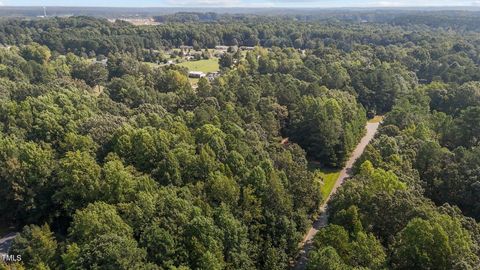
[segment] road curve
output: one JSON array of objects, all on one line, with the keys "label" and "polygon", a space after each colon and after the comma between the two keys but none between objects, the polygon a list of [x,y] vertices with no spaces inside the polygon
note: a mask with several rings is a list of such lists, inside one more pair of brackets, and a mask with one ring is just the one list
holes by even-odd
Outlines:
[{"label": "road curve", "polygon": [[379,127],[379,123],[366,123],[366,133],[354,150],[339,175],[331,192],[320,207],[321,214],[317,220],[313,224],[311,229],[309,230],[300,244],[300,251],[296,261],[291,268],[295,270],[305,270],[309,251],[311,250],[313,243],[313,239],[319,229],[326,226],[328,221],[328,215],[327,206],[331,197],[350,175],[352,167],[356,160],[361,156],[369,142],[373,139]]},{"label": "road curve", "polygon": [[12,244],[15,237],[16,237],[17,233],[9,233],[1,238],[0,239],[0,260],[2,260],[2,256],[7,255],[8,255],[8,252]]}]

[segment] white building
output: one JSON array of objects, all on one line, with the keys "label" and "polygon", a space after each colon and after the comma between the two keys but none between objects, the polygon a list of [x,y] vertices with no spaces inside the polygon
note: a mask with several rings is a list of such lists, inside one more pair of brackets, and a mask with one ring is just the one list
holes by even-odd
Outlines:
[{"label": "white building", "polygon": [[190,71],[188,74],[189,77],[192,78],[202,78],[206,76],[207,75],[203,72],[197,71]]},{"label": "white building", "polygon": [[219,46],[215,46],[215,49],[221,51],[227,51],[229,47],[228,46],[224,46],[220,45]]}]

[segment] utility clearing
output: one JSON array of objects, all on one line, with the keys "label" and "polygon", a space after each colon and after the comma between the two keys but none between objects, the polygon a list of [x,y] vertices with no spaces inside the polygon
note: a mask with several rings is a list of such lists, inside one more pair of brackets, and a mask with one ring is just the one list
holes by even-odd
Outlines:
[{"label": "utility clearing", "polygon": [[307,233],[300,244],[300,251],[296,261],[292,267],[292,269],[299,270],[305,269],[307,264],[308,254],[312,247],[314,237],[321,228],[326,226],[328,222],[328,210],[327,212],[328,203],[331,197],[343,183],[347,178],[351,176],[351,169],[355,162],[362,154],[369,143],[374,137],[377,131],[381,121],[381,117],[378,121],[371,121],[366,124],[366,133],[352,153],[349,159],[339,174],[331,189],[331,190],[325,198],[320,206],[321,214],[313,224],[311,229]]}]

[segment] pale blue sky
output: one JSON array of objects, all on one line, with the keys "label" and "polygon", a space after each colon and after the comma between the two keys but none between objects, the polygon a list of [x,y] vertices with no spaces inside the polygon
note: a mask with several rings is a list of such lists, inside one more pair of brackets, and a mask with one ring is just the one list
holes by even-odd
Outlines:
[{"label": "pale blue sky", "polygon": [[263,1],[259,0],[80,0],[73,1],[69,0],[0,0],[0,5],[11,6],[104,6],[127,7],[167,7],[198,6],[221,7],[399,7],[428,6],[480,6],[480,0],[423,0],[334,0],[301,0],[297,1],[291,0],[267,0]]}]

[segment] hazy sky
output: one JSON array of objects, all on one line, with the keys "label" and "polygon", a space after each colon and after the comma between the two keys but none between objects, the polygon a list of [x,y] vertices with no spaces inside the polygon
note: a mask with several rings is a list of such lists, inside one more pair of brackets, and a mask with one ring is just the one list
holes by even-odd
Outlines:
[{"label": "hazy sky", "polygon": [[444,0],[386,0],[385,1],[379,0],[301,0],[297,1],[291,0],[267,0],[263,1],[257,0],[78,0],[74,1],[64,0],[0,0],[0,5],[13,6],[106,6],[129,7],[150,7],[199,6],[222,7],[396,7],[427,6],[480,6],[480,0],[452,0],[448,1]]}]

